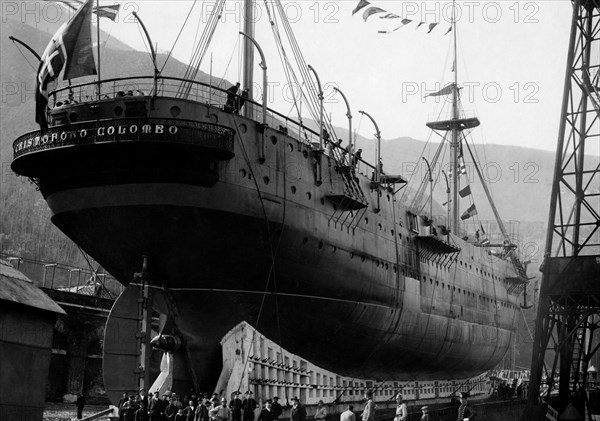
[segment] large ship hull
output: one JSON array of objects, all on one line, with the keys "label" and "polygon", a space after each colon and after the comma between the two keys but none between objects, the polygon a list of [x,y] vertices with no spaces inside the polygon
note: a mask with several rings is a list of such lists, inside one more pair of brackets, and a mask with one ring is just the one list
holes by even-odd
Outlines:
[{"label": "large ship hull", "polygon": [[[84,250],[126,286],[147,258],[150,287],[167,292],[196,377],[195,386],[209,391],[220,374],[219,340],[233,327],[244,320],[287,349],[333,372],[360,378],[408,380],[466,378],[496,366],[508,349],[513,332],[518,291],[510,290],[507,279],[515,276],[511,264],[451,234],[444,238],[429,234],[423,237],[443,246],[431,249],[417,241],[431,227],[420,227],[393,195],[393,190],[373,185],[368,177],[358,174],[344,178],[340,163],[279,127],[275,129],[204,104],[157,97],[152,99],[124,99],[99,102],[93,113],[83,104],[70,109],[82,123],[57,124],[46,137],[35,132],[16,141],[13,170],[36,179],[51,209],[53,222]],[[142,103],[156,115],[172,115],[176,103],[180,118],[136,120],[122,119],[106,122],[117,102],[127,108],[127,100]],[[366,193],[364,205],[344,209],[338,197],[345,197],[349,181]],[[234,133],[234,144],[223,146],[221,126]],[[138,128],[149,127],[142,140]],[[168,138],[189,130],[187,137]],[[187,123],[193,119],[202,127]]]}]

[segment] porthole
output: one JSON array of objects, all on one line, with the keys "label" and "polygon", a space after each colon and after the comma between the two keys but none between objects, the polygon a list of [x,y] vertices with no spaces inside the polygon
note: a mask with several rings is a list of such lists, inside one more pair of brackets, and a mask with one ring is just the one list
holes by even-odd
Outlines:
[{"label": "porthole", "polygon": [[332,252],[335,253],[337,250],[337,246],[333,246],[332,248]]},{"label": "porthole", "polygon": [[77,122],[78,120],[78,114],[76,112],[73,112],[69,113],[69,120],[72,122]]},{"label": "porthole", "polygon": [[239,128],[241,133],[246,133],[248,128],[246,124],[242,123],[243,124],[240,124]]},{"label": "porthole", "polygon": [[289,151],[292,152],[293,152],[294,148],[293,144],[292,143],[288,143],[288,145],[287,146]]},{"label": "porthole", "polygon": [[247,174],[247,171],[245,169],[241,169],[239,172],[241,178],[246,178]]},{"label": "porthole", "polygon": [[218,123],[218,116],[214,113],[209,116],[211,122],[216,123]]},{"label": "porthole", "polygon": [[302,152],[304,158],[308,158],[308,152],[305,150],[303,151]]},{"label": "porthole", "polygon": [[122,107],[117,105],[118,106],[115,106],[113,110],[115,115],[117,116],[121,116],[123,113],[123,109]]},{"label": "porthole", "polygon": [[265,185],[268,185],[270,181],[270,178],[268,176],[264,176],[266,177],[263,177],[263,181]]},{"label": "porthole", "polygon": [[270,139],[272,144],[275,145],[277,144],[278,140],[276,136],[271,136]]},{"label": "porthole", "polygon": [[312,199],[312,195],[311,192],[307,192],[306,195],[307,199],[310,200]]},{"label": "porthole", "polygon": [[391,235],[394,236],[395,234],[394,230],[392,228],[391,233]]},{"label": "porthole", "polygon": [[379,261],[377,259],[376,264],[376,266],[379,267],[380,265]]},{"label": "porthole", "polygon": [[173,118],[177,117],[180,115],[181,111],[180,107],[176,106],[172,106],[170,109],[170,113]]},{"label": "porthole", "polygon": [[322,198],[320,200],[321,205],[325,205],[325,200],[326,199]]},{"label": "porthole", "polygon": [[381,232],[382,228],[382,224],[380,222],[378,225],[378,228]]},{"label": "porthole", "polygon": [[318,246],[319,249],[322,249],[324,245],[325,244],[321,241],[319,241]]},{"label": "porthole", "polygon": [[295,194],[297,189],[296,188],[295,186],[291,186],[291,190],[292,194]]},{"label": "porthole", "polygon": [[369,222],[368,218],[365,217],[365,223],[367,226]]}]

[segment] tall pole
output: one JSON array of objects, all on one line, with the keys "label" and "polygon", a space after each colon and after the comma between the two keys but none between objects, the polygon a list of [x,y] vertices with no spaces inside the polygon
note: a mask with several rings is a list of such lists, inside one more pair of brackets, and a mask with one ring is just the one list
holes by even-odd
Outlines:
[{"label": "tall pole", "polygon": [[380,182],[381,174],[380,161],[381,163],[381,134],[378,126],[374,119],[367,112],[359,110],[359,113],[368,117],[371,121],[375,127],[376,131],[375,135],[377,140],[376,156],[375,173],[375,177],[374,181],[378,183]]},{"label": "tall pole", "polygon": [[324,101],[324,97],[322,87],[319,76],[312,66],[308,65],[308,69],[314,73],[316,79],[319,92],[318,93],[318,97],[320,105],[319,138],[319,146],[322,151],[323,149],[323,131]]},{"label": "tall pole", "polygon": [[351,109],[348,101],[346,97],[343,92],[336,87],[334,87],[334,90],[339,93],[342,97],[345,103],[347,110],[347,111],[346,115],[348,119],[349,129],[349,153],[351,157],[353,153],[353,149],[354,143],[353,145],[352,130],[352,118]]},{"label": "tall pole", "polygon": [[[268,90],[267,92],[268,85],[267,72],[267,68],[266,59],[264,55],[263,51],[259,44],[251,37],[247,34],[243,32],[238,32],[244,36],[247,42],[249,42],[256,47],[261,57],[261,61],[260,66],[263,71],[263,84],[262,107],[262,111],[263,115],[262,120],[263,125],[266,125],[267,111],[267,98]],[[244,115],[248,118],[252,118],[251,112]],[[246,84],[245,86],[247,89],[248,87]],[[251,99],[252,97],[250,94],[249,96]],[[246,112],[249,110],[245,108]]]},{"label": "tall pole", "polygon": [[[256,5],[254,0],[244,0],[244,26],[243,33],[245,36],[245,41],[243,45],[243,88],[247,88],[249,91],[249,98],[253,98],[253,86],[254,80],[253,76],[254,56],[254,49],[253,44],[257,45],[254,39],[255,35],[254,14]],[[244,107],[244,113],[246,117],[252,119],[253,115],[251,104],[247,104],[249,105]],[[263,103],[266,103],[267,92],[263,91]]]},{"label": "tall pole", "polygon": [[98,62],[97,67],[97,96],[100,100],[101,92],[101,60],[100,55],[101,51],[100,32],[100,13],[99,0],[96,0],[96,8],[97,30],[97,58]]},{"label": "tall pole", "polygon": [[[453,191],[452,210],[452,224],[451,229],[454,234],[458,236],[459,201],[458,197],[459,185],[459,172],[458,157],[460,146],[458,135],[458,128],[455,123],[452,127],[452,139],[451,143],[452,149],[452,176],[451,174]],[[454,46],[454,58],[453,62],[454,82],[454,87],[452,97],[452,101],[453,112],[452,116],[453,120],[459,120],[458,97],[458,83],[457,46],[456,4],[453,0],[452,22]]]}]

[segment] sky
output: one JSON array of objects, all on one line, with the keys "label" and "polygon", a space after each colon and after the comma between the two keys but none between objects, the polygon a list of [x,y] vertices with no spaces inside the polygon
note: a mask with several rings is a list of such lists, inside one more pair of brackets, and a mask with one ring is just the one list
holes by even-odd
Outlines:
[{"label": "sky", "polygon": [[[361,12],[351,15],[359,0],[299,0],[282,2],[306,61],[315,69],[324,87],[326,111],[336,126],[347,127],[346,108],[340,96],[333,91],[334,86],[344,92],[352,109],[354,127],[363,136],[372,138],[375,131],[372,124],[357,112],[364,109],[376,120],[384,139],[406,136],[421,140],[429,138],[430,132],[424,124],[429,120],[435,120],[443,104],[443,97],[424,98],[453,80],[451,51],[453,32],[446,34],[452,13],[451,1],[371,1],[369,7],[378,7],[401,18],[381,19],[386,13],[374,14],[365,21]],[[482,125],[472,133],[476,143],[515,145],[556,151],[571,15],[571,1],[565,0],[527,1],[457,1],[458,43],[457,77],[462,89],[463,106],[468,116],[478,115]],[[197,1],[174,49],[173,44],[193,4],[194,0],[123,0],[117,22],[101,19],[102,29],[110,34],[108,48],[112,39],[118,39],[137,49],[146,50],[145,40],[132,12],[138,12],[159,52],[170,52],[180,61],[189,62],[195,41],[203,29],[214,1]],[[200,69],[213,75],[235,82],[242,78],[239,63],[241,41],[240,2],[228,0],[213,42]],[[265,52],[268,67],[269,89],[269,107],[295,118],[290,92],[273,39],[263,1],[257,1],[256,18],[256,39]],[[410,23],[388,35],[378,32],[396,28],[402,19],[411,19]],[[256,56],[255,82],[260,85],[262,76]],[[100,0],[101,5],[115,4],[113,0]],[[440,24],[427,34],[430,23]],[[149,57],[148,74],[152,71]],[[417,28],[419,22],[427,23]]]}]

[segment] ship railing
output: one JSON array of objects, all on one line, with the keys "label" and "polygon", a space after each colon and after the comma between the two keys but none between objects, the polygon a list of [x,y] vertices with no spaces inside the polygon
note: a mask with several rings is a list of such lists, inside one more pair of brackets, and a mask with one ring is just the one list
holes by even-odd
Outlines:
[{"label": "ship railing", "polygon": [[[485,240],[491,244],[503,244],[505,239],[496,220],[468,220],[461,223],[459,229],[459,235],[463,238],[467,237],[467,241],[475,243],[480,243]],[[503,221],[503,225],[507,230],[509,243],[518,245],[520,240],[519,231],[519,221],[510,220],[508,221]]]},{"label": "ship railing", "polygon": [[43,261],[27,258],[5,253],[0,253],[0,258],[8,261],[16,269],[23,273],[39,287],[83,295],[96,296],[111,299],[116,299],[123,290],[124,286],[114,278],[101,270],[94,271],[90,268],[83,268],[55,262]]},{"label": "ship railing", "polygon": [[[94,81],[58,88],[49,94],[49,102],[54,107],[76,103],[88,103],[114,99],[123,96],[146,96],[153,95],[154,81],[153,76],[135,76],[100,80],[101,89],[98,95],[98,82]],[[222,108],[226,104],[228,92],[224,89],[208,83],[173,77],[159,76],[157,80],[157,89],[156,96],[181,99],[201,103],[218,108]],[[266,125],[279,131],[314,149],[318,149],[320,145],[320,137],[317,131],[301,123],[270,108],[267,108]],[[243,107],[252,106],[253,120],[263,122],[262,104],[248,98]],[[356,161],[357,171],[367,176],[373,172],[376,167],[361,158]],[[180,94],[182,83],[188,83],[191,87],[188,94],[183,98]],[[344,149],[343,147],[334,142],[324,148],[323,154],[330,155],[330,147]],[[350,163],[350,156],[345,156],[346,160]]]}]

